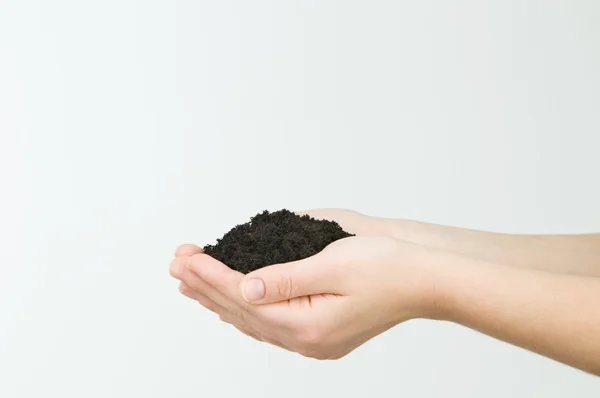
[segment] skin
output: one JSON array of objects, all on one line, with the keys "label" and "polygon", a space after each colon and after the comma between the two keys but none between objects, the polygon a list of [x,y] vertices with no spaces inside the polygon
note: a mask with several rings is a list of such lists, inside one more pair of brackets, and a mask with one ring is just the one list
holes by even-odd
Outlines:
[{"label": "skin", "polygon": [[244,333],[256,339],[317,359],[335,359],[343,357],[365,342],[388,329],[408,320],[418,318],[436,319],[454,322],[600,376],[600,305],[600,242],[600,235],[536,236],[498,234],[427,224],[413,221],[378,218],[342,209],[317,209],[300,213],[338,222],[345,230],[358,236],[337,241],[315,256],[300,261],[270,266],[246,275],[237,272],[205,254],[196,245],[183,245],[178,248],[170,267],[171,275],[180,280],[180,292],[195,300]]}]

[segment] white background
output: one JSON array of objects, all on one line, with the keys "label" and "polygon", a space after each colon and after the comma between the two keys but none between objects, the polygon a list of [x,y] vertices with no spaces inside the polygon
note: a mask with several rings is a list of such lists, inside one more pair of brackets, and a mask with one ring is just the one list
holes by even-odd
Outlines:
[{"label": "white background", "polygon": [[600,232],[600,28],[600,3],[594,0],[430,1],[48,1],[0,0],[0,397],[390,397],[599,397],[599,379],[455,325],[416,320],[397,327],[337,362],[317,362],[252,341],[179,294],[176,282],[168,277],[167,267],[176,246],[182,242],[211,243],[231,227],[263,209],[326,207],[347,207],[372,214],[505,232]]}]

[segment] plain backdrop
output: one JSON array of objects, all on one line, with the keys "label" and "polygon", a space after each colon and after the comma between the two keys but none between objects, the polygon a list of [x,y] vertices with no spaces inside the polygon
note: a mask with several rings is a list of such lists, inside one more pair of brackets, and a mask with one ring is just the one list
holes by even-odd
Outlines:
[{"label": "plain backdrop", "polygon": [[600,231],[600,4],[597,0],[425,1],[65,1],[0,0],[0,396],[4,398],[37,397],[498,397],[599,397],[600,379],[455,325],[417,320],[398,326],[338,362],[318,362],[250,340],[180,294],[166,271],[175,247],[182,242],[211,243],[232,226],[263,210],[347,207],[371,214],[504,232],[569,233]]}]

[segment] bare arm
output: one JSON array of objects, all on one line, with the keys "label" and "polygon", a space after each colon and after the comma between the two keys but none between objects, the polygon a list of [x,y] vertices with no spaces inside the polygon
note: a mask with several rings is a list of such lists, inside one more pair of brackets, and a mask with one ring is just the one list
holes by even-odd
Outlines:
[{"label": "bare arm", "polygon": [[600,234],[558,235],[525,235],[498,233],[474,230],[434,224],[410,220],[374,217],[350,210],[326,208],[311,210],[300,214],[308,214],[315,218],[333,220],[337,222],[347,231],[360,235],[369,235],[390,236],[399,240],[458,253],[478,260],[502,264],[520,268],[526,268],[558,273],[600,277]]},{"label": "bare arm", "polygon": [[589,372],[600,375],[600,302],[600,278],[554,274],[545,272],[487,264],[467,259],[453,261],[452,266],[438,279],[443,302],[443,317],[452,321]]},{"label": "bare arm", "polygon": [[476,231],[403,220],[380,219],[341,209],[317,209],[307,213],[314,217],[334,220],[356,236],[335,242],[316,255],[303,260],[270,266],[244,276],[202,253],[199,247],[180,247],[171,266],[171,274],[182,281],[180,289],[187,296],[196,300],[245,333],[259,339],[314,358],[331,359],[342,357],[371,338],[400,323],[413,318],[446,319],[600,376],[600,235],[539,236],[509,235]]},{"label": "bare arm", "polygon": [[473,230],[407,220],[379,219],[379,222],[385,223],[395,238],[427,246],[456,252],[475,259],[508,265],[521,268],[526,268],[558,273],[600,277],[600,234],[560,235],[528,235],[506,234]]}]

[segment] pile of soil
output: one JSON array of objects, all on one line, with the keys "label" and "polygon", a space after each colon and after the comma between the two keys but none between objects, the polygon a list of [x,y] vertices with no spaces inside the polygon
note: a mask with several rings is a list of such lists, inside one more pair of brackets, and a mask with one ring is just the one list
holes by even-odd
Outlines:
[{"label": "pile of soil", "polygon": [[309,257],[323,250],[326,246],[335,241],[352,235],[344,231],[336,222],[324,220],[317,220],[307,215],[300,216],[288,210],[285,209],[273,212],[265,211],[256,215],[247,223],[238,225],[225,234],[215,245],[208,245],[204,247],[204,252],[222,262],[231,268],[245,274],[269,265],[299,260]]}]

